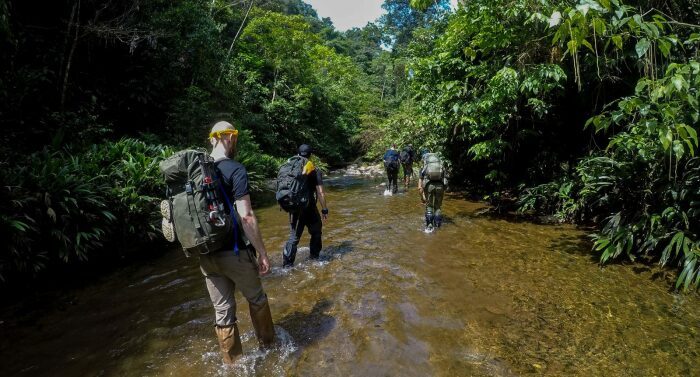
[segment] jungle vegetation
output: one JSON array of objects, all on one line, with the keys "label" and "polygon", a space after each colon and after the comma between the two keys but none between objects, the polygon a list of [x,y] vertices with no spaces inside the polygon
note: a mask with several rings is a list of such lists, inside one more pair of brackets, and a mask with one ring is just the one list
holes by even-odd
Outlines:
[{"label": "jungle vegetation", "polygon": [[696,0],[464,0],[452,11],[447,0],[385,0],[385,15],[364,27],[341,32],[301,0],[61,0],[52,2],[0,0],[0,114],[3,191],[0,195],[0,230],[8,237],[0,254],[0,279],[5,281],[80,262],[98,253],[118,253],[158,241],[156,205],[162,193],[156,162],[179,148],[204,145],[208,128],[217,119],[232,119],[242,130],[238,156],[248,167],[256,185],[274,174],[279,163],[302,142],[312,143],[325,163],[336,167],[360,157],[375,161],[391,143],[408,144],[442,153],[450,165],[452,183],[482,196],[505,211],[512,202],[522,214],[550,214],[559,220],[595,226],[592,244],[602,263],[625,260],[659,263],[678,272],[676,289],[697,289],[700,285],[700,158],[698,154],[700,63],[700,3]]}]

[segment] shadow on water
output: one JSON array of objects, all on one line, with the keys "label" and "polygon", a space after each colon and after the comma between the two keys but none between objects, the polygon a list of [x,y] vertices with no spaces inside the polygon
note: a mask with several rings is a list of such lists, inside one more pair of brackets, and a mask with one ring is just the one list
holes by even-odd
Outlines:
[{"label": "shadow on water", "polygon": [[332,307],[333,302],[328,299],[320,299],[309,312],[302,312],[296,311],[287,315],[278,321],[278,325],[284,328],[292,337],[297,345],[303,348],[308,347],[313,344],[326,337],[336,326],[337,321],[334,317],[325,313]]},{"label": "shadow on water", "polygon": [[561,252],[572,255],[586,256],[589,257],[591,262],[598,263],[600,255],[592,249],[592,243],[590,237],[584,234],[578,234],[576,235],[563,235],[556,238],[551,241],[549,248],[552,251]]},{"label": "shadow on water", "polygon": [[[549,245],[549,249],[554,252],[562,252],[571,255],[576,255],[588,258],[592,264],[600,264],[601,253],[593,250],[593,242],[590,236],[585,234],[577,235],[563,235],[553,240]],[[643,276],[647,276],[649,281],[662,281],[667,284],[669,293],[675,293],[675,276],[672,270],[658,265],[658,260],[650,259],[636,258],[636,264],[629,269],[637,275]],[[629,263],[628,258],[618,258],[607,262],[606,261],[605,266],[616,265],[624,265]]]},{"label": "shadow on water", "polygon": [[351,241],[345,240],[336,245],[331,246],[326,248],[321,251],[319,258],[322,261],[330,261],[341,258],[345,255],[352,252],[354,248]]}]

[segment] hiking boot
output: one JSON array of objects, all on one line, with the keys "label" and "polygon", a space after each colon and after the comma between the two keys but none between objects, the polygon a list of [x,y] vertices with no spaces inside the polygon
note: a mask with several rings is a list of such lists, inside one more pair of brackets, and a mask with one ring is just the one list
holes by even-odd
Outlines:
[{"label": "hiking boot", "polygon": [[261,348],[267,348],[273,345],[275,338],[275,333],[268,301],[265,301],[265,303],[261,305],[256,305],[249,302],[249,309],[253,326],[255,330],[256,337],[259,343]]},{"label": "hiking boot", "polygon": [[168,200],[162,200],[160,204],[160,212],[163,218],[167,220],[168,222],[172,222],[172,217],[171,202]]},{"label": "hiking boot", "polygon": [[215,330],[222,354],[224,364],[233,364],[242,354],[242,346],[239,331],[236,323],[232,325],[223,327],[215,326]]},{"label": "hiking boot", "polygon": [[170,242],[174,242],[176,241],[176,237],[175,233],[174,224],[165,218],[162,219],[161,227],[164,238]]}]

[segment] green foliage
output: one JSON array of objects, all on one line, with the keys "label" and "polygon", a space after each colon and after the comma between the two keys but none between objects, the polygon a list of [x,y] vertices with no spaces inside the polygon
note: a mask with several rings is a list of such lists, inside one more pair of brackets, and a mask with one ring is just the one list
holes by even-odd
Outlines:
[{"label": "green foliage", "polygon": [[134,139],[122,139],[115,143],[110,143],[93,147],[86,154],[97,166],[101,166],[108,174],[106,178],[111,185],[110,196],[112,212],[120,219],[119,224],[122,234],[133,241],[142,242],[155,239],[160,230],[158,207],[163,195],[163,184],[158,164],[161,160],[169,156],[174,152],[171,148],[160,145],[150,145]]},{"label": "green foliage", "polygon": [[301,0],[268,0],[234,3],[221,0],[70,1],[50,2],[0,0],[0,127],[0,155],[21,157],[16,165],[0,164],[0,174],[5,184],[0,203],[0,227],[10,240],[0,256],[0,276],[39,271],[52,263],[75,263],[108,246],[120,247],[153,239],[158,219],[153,208],[161,194],[156,162],[175,148],[204,145],[209,126],[220,118],[236,122],[241,131],[237,158],[247,166],[255,190],[304,142],[313,146],[321,169],[350,160],[362,153],[375,160],[392,143],[428,148],[447,157],[455,184],[468,184],[493,198],[502,198],[519,186],[521,211],[556,213],[561,221],[593,222],[601,226],[594,239],[603,263],[619,258],[658,260],[661,264],[680,267],[678,289],[698,287],[698,91],[700,8],[695,0],[652,1],[586,0],[476,0],[461,2],[456,13],[449,13],[449,1],[387,0],[383,6],[387,13],[375,24],[341,33]]},{"label": "green foliage", "polygon": [[[610,131],[613,126],[624,129],[612,137],[605,152],[605,171],[584,183],[581,193],[582,199],[590,203],[606,201],[604,209],[616,213],[606,221],[602,231],[595,236],[595,249],[601,252],[602,263],[624,254],[632,259],[636,255],[657,255],[662,265],[678,263],[683,269],[676,286],[686,289],[691,285],[697,288],[700,277],[697,267],[698,248],[700,244],[700,212],[696,209],[700,202],[699,160],[695,157],[698,146],[698,129],[700,90],[700,65],[696,60],[685,64],[670,64],[662,78],[655,80],[644,78],[637,83],[635,95],[618,100],[617,109],[604,112],[588,122],[599,131]],[[585,159],[580,169],[585,169]]]},{"label": "green foliage", "polygon": [[65,157],[57,153],[41,152],[30,156],[25,166],[4,166],[2,172],[3,181],[6,185],[3,191],[2,227],[7,231],[8,241],[4,245],[0,267],[0,275],[4,279],[7,274],[15,270],[35,272],[45,267],[49,259],[59,259],[67,262],[75,258],[84,260],[89,252],[103,246],[103,239],[115,217],[109,210],[107,199],[109,188],[103,176],[83,173],[83,160],[77,157],[69,156]]},{"label": "green foliage", "polygon": [[73,263],[86,260],[91,253],[113,249],[115,245],[124,245],[146,241],[155,237],[156,209],[162,186],[160,174],[157,167],[158,161],[173,152],[163,146],[153,146],[131,139],[123,139],[117,142],[99,145],[79,154],[43,151],[28,156],[26,162],[20,165],[7,163],[0,167],[0,176],[5,184],[2,192],[0,226],[8,237],[0,254],[0,280],[18,273],[38,273],[52,263]]},{"label": "green foliage", "polygon": [[375,161],[380,160],[383,155],[392,144],[396,144],[399,149],[411,143],[416,150],[424,147],[436,151],[440,150],[439,138],[426,127],[421,127],[420,121],[421,115],[415,104],[409,101],[405,101],[389,118],[380,123],[378,127],[373,127],[364,131],[360,141],[367,150],[366,156],[371,160]]},{"label": "green foliage", "polygon": [[[663,15],[644,1],[628,5],[617,0],[543,1],[464,1],[438,38],[417,40],[412,47],[412,86],[419,109],[402,126],[408,129],[391,135],[395,139],[407,134],[419,135],[428,144],[437,145],[453,163],[457,181],[476,183],[486,191],[504,191],[520,186],[520,211],[554,213],[561,220],[599,223],[594,249],[601,253],[602,264],[620,257],[656,259],[663,265],[681,265],[678,287],[697,287],[697,219],[691,205],[698,190],[691,175],[698,148],[698,39],[693,16],[683,15],[686,24],[673,19],[688,2],[673,2]],[[425,7],[429,2],[413,1],[414,7]],[[602,152],[596,145],[609,145]]]},{"label": "green foliage", "polygon": [[319,155],[336,164],[347,160],[354,152],[354,145],[347,143],[361,126],[363,119],[362,114],[368,111],[375,98],[368,86],[366,74],[350,59],[323,45],[320,37],[312,32],[309,24],[300,16],[290,16],[272,12],[256,11],[251,15],[252,19],[242,33],[239,49],[228,68],[225,78],[227,85],[244,88],[240,98],[242,106],[249,111],[242,121],[244,128],[251,130],[256,142],[269,154],[282,157],[292,154],[301,143],[312,144]]},{"label": "green foliage", "polygon": [[380,21],[384,27],[385,39],[386,44],[391,46],[395,49],[400,49],[409,43],[414,31],[419,28],[430,26],[434,22],[438,20],[448,12],[449,8],[449,0],[432,0],[428,1],[420,0],[385,0],[381,7],[387,12],[381,17]]},{"label": "green foliage", "polygon": [[[364,66],[330,46],[345,41],[328,20],[319,20],[313,8],[299,0],[259,0],[249,13],[251,2],[232,3],[220,0],[150,0],[137,2],[71,1],[40,4],[36,1],[3,0],[0,4],[0,119],[2,130],[0,153],[4,156],[20,156],[18,166],[2,165],[2,177],[22,176],[22,180],[3,179],[7,184],[0,207],[3,228],[14,239],[2,255],[2,275],[40,270],[50,263],[81,261],[107,244],[117,249],[150,241],[155,235],[158,220],[154,206],[162,194],[156,162],[172,148],[208,147],[204,141],[212,123],[225,118],[241,128],[237,158],[247,166],[252,188],[261,190],[265,179],[275,175],[281,161],[294,153],[300,143],[312,144],[320,159],[336,165],[354,157],[359,152],[355,141],[358,130],[377,120],[378,91]],[[381,33],[376,26],[365,34],[370,52],[364,63],[370,64],[379,48]],[[128,138],[137,136],[148,143]],[[47,150],[35,151],[48,144]]]},{"label": "green foliage", "polygon": [[278,170],[283,160],[282,158],[276,158],[265,153],[261,150],[259,145],[252,139],[251,132],[247,130],[241,130],[238,140],[237,149],[236,160],[240,162],[245,166],[248,173],[250,188],[254,191],[262,191],[264,188],[264,179],[276,176]]},{"label": "green foliage", "polygon": [[474,179],[485,179],[496,187],[513,182],[513,169],[521,166],[512,166],[509,160],[511,156],[521,150],[520,144],[538,144],[538,134],[551,133],[554,137],[560,130],[550,130],[552,113],[556,102],[562,94],[568,75],[559,65],[549,63],[550,57],[544,43],[534,44],[530,41],[541,34],[528,22],[533,9],[537,9],[534,2],[521,1],[507,4],[478,2],[470,2],[464,6],[450,19],[444,34],[436,41],[432,54],[417,59],[412,67],[415,71],[413,86],[422,111],[426,114],[424,127],[431,128],[442,140],[438,144],[448,146],[446,155],[452,159],[462,177],[470,176]]},{"label": "green foliage", "polygon": [[518,212],[522,214],[527,213],[543,213],[554,214],[559,221],[573,221],[578,220],[577,215],[582,211],[581,203],[573,196],[577,189],[576,182],[567,179],[560,181],[555,181],[527,188],[521,186],[522,192],[518,200]]},{"label": "green foliage", "polygon": [[593,235],[594,249],[601,254],[601,264],[620,258],[656,260],[662,265],[679,266],[681,270],[676,286],[685,290],[698,287],[699,272],[697,264],[700,228],[700,161],[695,156],[698,147],[697,132],[700,66],[695,60],[683,64],[671,63],[661,79],[641,78],[636,86],[635,94],[608,105],[608,110],[590,119],[586,124],[599,132],[615,132],[610,139],[607,148],[581,160],[575,168],[575,176],[562,185],[552,183],[525,190],[521,200],[521,210],[539,210],[556,212],[560,218],[600,222],[601,230]]}]

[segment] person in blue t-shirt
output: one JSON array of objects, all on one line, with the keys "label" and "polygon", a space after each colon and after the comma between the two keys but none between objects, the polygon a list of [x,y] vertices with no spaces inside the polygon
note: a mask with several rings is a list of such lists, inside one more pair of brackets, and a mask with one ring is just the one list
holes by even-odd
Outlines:
[{"label": "person in blue t-shirt", "polygon": [[383,158],[384,164],[387,174],[388,179],[388,183],[387,190],[391,190],[392,193],[398,193],[398,186],[397,181],[400,162],[400,154],[396,149],[396,145],[392,144],[391,148],[384,154]]}]

